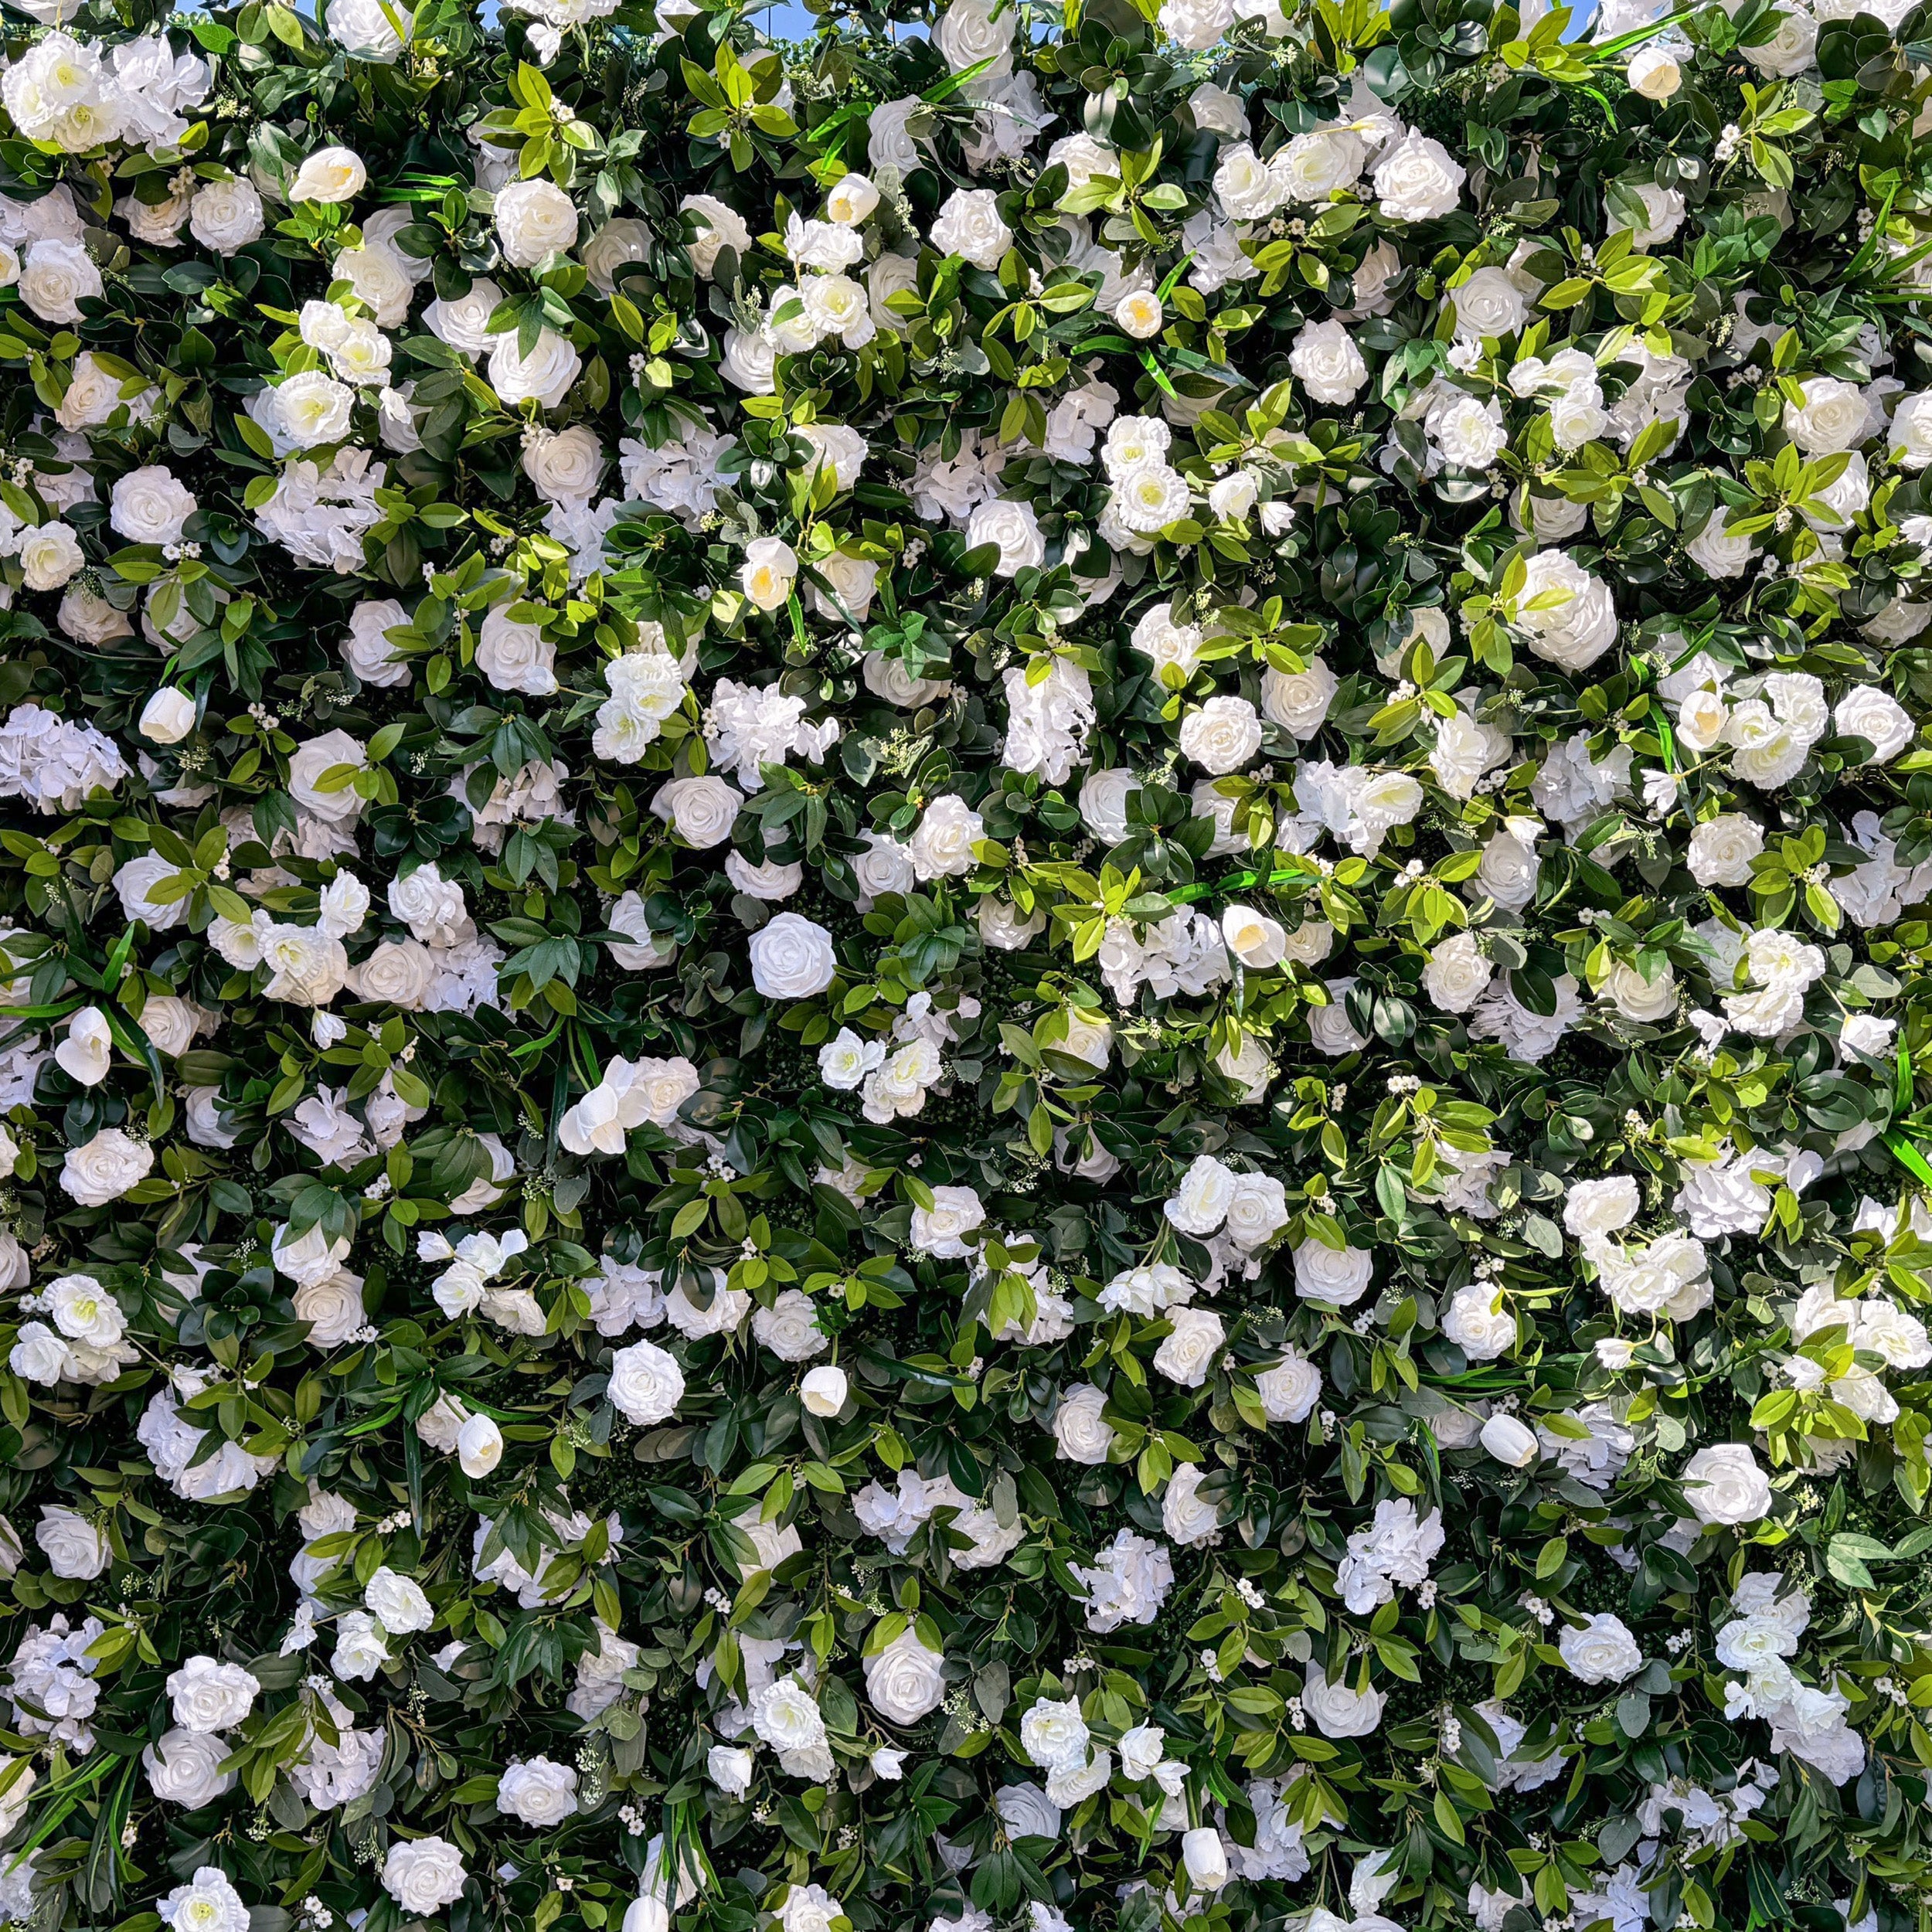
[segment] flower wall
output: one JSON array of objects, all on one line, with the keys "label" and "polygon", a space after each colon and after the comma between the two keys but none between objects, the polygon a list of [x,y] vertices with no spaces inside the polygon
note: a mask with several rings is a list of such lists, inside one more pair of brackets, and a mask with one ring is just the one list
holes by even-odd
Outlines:
[{"label": "flower wall", "polygon": [[1932,948],[1932,19],[1898,0],[1604,1],[1586,29],[1536,0],[1021,0],[828,12],[804,46],[685,0],[519,0],[488,24],[457,0],[261,1],[169,16],[141,0],[19,0],[0,75],[0,1914],[43,1932],[1371,1932],[1922,1928],[1932,1893],[1928,1597]]}]

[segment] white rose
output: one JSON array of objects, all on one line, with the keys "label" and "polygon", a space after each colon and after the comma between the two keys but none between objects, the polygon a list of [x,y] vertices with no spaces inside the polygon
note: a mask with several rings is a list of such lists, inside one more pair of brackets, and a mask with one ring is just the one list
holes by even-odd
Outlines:
[{"label": "white rose", "polygon": [[1288,183],[1258,156],[1245,141],[1224,149],[1219,157],[1213,182],[1214,195],[1223,213],[1232,221],[1264,221],[1281,206],[1288,192]]},{"label": "white rose", "polygon": [[507,605],[498,605],[486,614],[481,625],[475,651],[475,665],[495,690],[540,696],[553,695],[558,688],[554,670],[554,647],[537,625],[511,618]]},{"label": "white rose", "polygon": [[604,449],[594,430],[584,424],[576,424],[556,434],[541,432],[526,436],[521,466],[540,495],[553,504],[585,504],[595,495],[605,463]]},{"label": "white rose", "polygon": [[1306,670],[1298,673],[1282,672],[1270,668],[1264,671],[1262,682],[1263,710],[1268,719],[1302,740],[1313,736],[1325,722],[1338,682],[1321,658],[1311,658]]},{"label": "white rose", "polygon": [[104,1573],[112,1559],[111,1548],[105,1535],[95,1524],[63,1505],[43,1505],[35,1532],[35,1541],[47,1559],[53,1574],[67,1580],[91,1580]]},{"label": "white rose", "polygon": [[453,348],[471,357],[489,349],[504,338],[491,336],[486,327],[491,315],[504,299],[504,291],[491,279],[482,277],[472,280],[465,294],[453,298],[438,298],[425,309],[422,320],[432,334]]},{"label": "white rose", "polygon": [[111,527],[132,543],[168,544],[181,541],[185,521],[196,512],[196,498],[164,466],[150,464],[128,473],[117,481],[111,493]]},{"label": "white rose", "polygon": [[946,793],[931,801],[906,849],[917,879],[926,882],[937,878],[962,876],[974,868],[973,847],[984,838],[984,821],[955,794]]},{"label": "white rose", "polygon": [[831,937],[826,929],[798,913],[778,913],[750,937],[749,952],[754,987],[768,1000],[807,998],[824,991],[836,976],[838,964]]},{"label": "white rose", "polygon": [[579,219],[570,197],[547,178],[540,176],[512,182],[496,192],[492,216],[505,260],[514,267],[534,268],[550,254],[566,253],[576,244]]},{"label": "white rose", "polygon": [[702,777],[672,780],[660,789],[653,801],[653,811],[668,821],[679,836],[696,849],[708,849],[727,840],[743,802],[743,795],[726,781],[707,774]]},{"label": "white rose", "polygon": [[29,530],[21,538],[16,553],[22,566],[27,589],[36,591],[49,591],[63,587],[83,568],[85,559],[75,532],[65,523],[56,521]]},{"label": "white rose", "polygon": [[707,1756],[707,1772],[713,1782],[726,1797],[741,1797],[749,1787],[755,1762],[753,1751],[745,1748],[719,1745],[711,1747]]},{"label": "white rose", "polygon": [[506,1765],[499,1779],[497,1803],[498,1810],[536,1828],[549,1828],[579,1811],[577,1770],[541,1756],[526,1760],[512,1760]]},{"label": "white rose", "polygon": [[750,332],[733,327],[726,332],[720,372],[726,379],[747,393],[767,395],[775,393],[776,344],[762,332]]},{"label": "white rose", "polygon": [[362,1278],[347,1270],[337,1270],[318,1281],[298,1286],[291,1300],[297,1319],[311,1325],[308,1339],[314,1346],[327,1349],[340,1345],[362,1328],[365,1321]]},{"label": "white rose", "polygon": [[953,0],[931,30],[933,42],[954,74],[980,68],[981,78],[1002,77],[1012,72],[1012,40],[1018,18],[1009,8],[995,12],[995,0]]},{"label": "white rose", "polygon": [[1837,735],[1865,738],[1873,746],[1870,763],[1886,764],[1905,749],[1914,736],[1914,724],[1910,715],[1886,692],[1874,684],[1855,686],[1840,701],[1835,711],[1833,722]]},{"label": "white rose", "polygon": [[886,1722],[903,1726],[915,1723],[937,1707],[945,1693],[941,1655],[928,1649],[914,1631],[908,1628],[883,1649],[865,1658],[867,1698]]},{"label": "white rose", "polygon": [[238,1665],[223,1663],[209,1655],[192,1655],[165,1679],[175,1724],[192,1732],[206,1734],[223,1733],[243,1722],[250,1714],[262,1685],[251,1673]]},{"label": "white rose", "polygon": [[1301,1298],[1338,1308],[1352,1305],[1369,1287],[1374,1272],[1372,1252],[1348,1247],[1338,1251],[1311,1236],[1303,1240],[1293,1250],[1296,1291]]},{"label": "white rose", "polygon": [[1330,1683],[1319,1668],[1309,1669],[1301,1696],[1304,1709],[1321,1735],[1333,1739],[1371,1736],[1379,1726],[1385,1701],[1383,1693],[1372,1689],[1359,1693],[1345,1683]]},{"label": "white rose", "polygon": [[1488,989],[1493,975],[1493,965],[1481,954],[1476,935],[1461,931],[1438,942],[1432,949],[1422,975],[1422,985],[1431,1002],[1443,1012],[1461,1013],[1470,1011]]},{"label": "white rose", "polygon": [[1383,218],[1396,223],[1434,220],[1456,209],[1467,173],[1440,144],[1412,130],[1386,155],[1373,171],[1372,184]]},{"label": "white rose", "polygon": [[[942,254],[961,256],[973,267],[988,271],[995,270],[1013,241],[1012,232],[999,215],[995,193],[990,190],[961,190],[951,193],[928,232],[930,245]],[[957,0],[954,12],[966,0]]]},{"label": "white rose", "polygon": [[226,1740],[177,1728],[170,1730],[142,1750],[142,1762],[156,1799],[189,1809],[199,1809],[230,1791],[236,1783],[235,1773],[222,1773],[218,1767],[231,1753]]},{"label": "white rose", "polygon": [[1274,158],[1272,166],[1292,200],[1325,204],[1336,191],[1355,187],[1368,155],[1362,135],[1346,128],[1317,128],[1297,135]]},{"label": "white rose", "polygon": [[714,274],[718,256],[727,247],[742,256],[751,246],[752,238],[749,228],[736,211],[716,197],[702,195],[686,195],[680,202],[680,212],[696,216],[699,233],[689,247],[694,269],[699,276],[709,280]]},{"label": "white rose", "polygon": [[1117,1434],[1104,1418],[1105,1395],[1096,1386],[1082,1383],[1064,1389],[1051,1425],[1061,1458],[1085,1466],[1100,1466],[1106,1464]]},{"label": "white rose", "polygon": [[978,505],[972,512],[968,525],[967,543],[969,549],[990,544],[997,547],[999,555],[993,569],[995,576],[1010,579],[1023,569],[1040,566],[1046,558],[1045,540],[1035,511],[1030,503],[997,498]]},{"label": "white rose", "polygon": [[966,1238],[985,1223],[985,1207],[976,1192],[968,1186],[942,1185],[932,1189],[933,1204],[930,1209],[914,1206],[908,1240],[912,1248],[938,1259],[961,1259],[972,1250]]},{"label": "white rose", "polygon": [[1441,1326],[1445,1338],[1458,1345],[1472,1362],[1495,1359],[1515,1345],[1517,1337],[1516,1321],[1505,1298],[1486,1284],[1471,1284],[1458,1290],[1442,1316]]},{"label": "white rose", "polygon": [[616,1352],[612,1359],[608,1388],[611,1401],[628,1420],[641,1427],[658,1423],[673,1414],[685,1392],[685,1379],[675,1360],[668,1352],[648,1341],[641,1341]]},{"label": "white rose", "polygon": [[1584,570],[1562,550],[1543,550],[1529,559],[1517,601],[1518,621],[1526,634],[1532,651],[1562,668],[1576,672],[1587,669],[1614,642],[1618,628],[1615,607],[1609,585]]},{"label": "white rose", "polygon": [[1488,266],[1474,271],[1467,281],[1450,291],[1460,334],[1481,338],[1500,338],[1521,328],[1528,313],[1526,297],[1505,268]]},{"label": "white rose", "polygon": [[562,405],[582,368],[582,358],[567,338],[546,327],[543,328],[527,358],[521,352],[519,333],[513,330],[495,337],[488,366],[489,384],[502,402],[513,408],[526,400],[536,400],[548,409]]},{"label": "white rose", "polygon": [[1563,1629],[1557,1645],[1564,1665],[1582,1682],[1591,1685],[1625,1681],[1643,1666],[1643,1656],[1631,1633],[1621,1619],[1611,1614],[1600,1613],[1589,1617],[1580,1626]]},{"label": "white rose", "polygon": [[1168,1220],[1182,1233],[1199,1236],[1211,1233],[1222,1224],[1233,1201],[1236,1176],[1212,1155],[1197,1155],[1183,1176],[1175,1196],[1165,1203],[1164,1212]]},{"label": "white rose", "polygon": [[1687,1502],[1699,1522],[1735,1527],[1760,1521],[1770,1512],[1772,1498],[1769,1481],[1747,1444],[1728,1443],[1709,1446],[1696,1452],[1685,1465],[1681,1480]]},{"label": "white rose", "polygon": [[1182,721],[1179,736],[1181,751],[1214,776],[1224,776],[1239,770],[1253,760],[1261,748],[1262,733],[1259,716],[1252,704],[1243,698],[1224,694],[1213,697]]},{"label": "white rose", "polygon": [[1692,828],[1687,863],[1698,885],[1737,887],[1749,884],[1751,876],[1751,861],[1764,850],[1764,832],[1755,821],[1740,814],[1726,812]]},{"label": "white rose", "polygon": [[351,150],[338,145],[320,148],[306,157],[288,188],[291,202],[311,201],[322,203],[338,203],[352,199],[366,186],[368,175],[363,162]]},{"label": "white rose", "polygon": [[1216,1505],[1201,1497],[1199,1492],[1203,1473],[1198,1464],[1185,1462],[1175,1471],[1162,1500],[1162,1522],[1166,1534],[1175,1543],[1187,1546],[1209,1542],[1219,1535],[1219,1512]]},{"label": "white rose", "polygon": [[1284,1350],[1282,1360],[1272,1367],[1258,1372],[1255,1379],[1256,1390],[1268,1420],[1299,1423],[1306,1420],[1320,1397],[1323,1384],[1319,1369],[1291,1347]]},{"label": "white rose", "polygon": [[1806,455],[1815,457],[1851,450],[1865,438],[1869,412],[1864,393],[1857,384],[1834,376],[1818,376],[1805,379],[1800,385],[1803,403],[1786,400],[1782,417],[1786,432]]},{"label": "white rose", "polygon": [[352,784],[326,791],[318,789],[318,782],[330,770],[344,765],[366,768],[366,747],[345,732],[336,729],[301,744],[290,758],[288,788],[291,797],[305,813],[332,824],[342,824],[360,815],[364,802]]},{"label": "white rose", "polygon": [[399,1905],[417,1917],[429,1917],[461,1897],[468,1876],[457,1848],[440,1836],[432,1835],[416,1839],[396,1842],[391,1844],[381,1872],[382,1884]]},{"label": "white rose", "polygon": [[192,695],[173,687],[165,687],[151,695],[141,712],[138,726],[141,734],[155,744],[167,745],[179,743],[194,730],[197,719],[197,706]]},{"label": "white rose", "polygon": [[82,320],[80,301],[102,297],[104,289],[99,269],[82,243],[59,236],[36,240],[26,249],[16,285],[22,298],[38,318],[46,321],[72,323]]},{"label": "white rose", "polygon": [[126,1193],[153,1169],[155,1157],[151,1146],[133,1140],[120,1128],[101,1128],[87,1144],[66,1151],[60,1176],[62,1189],[82,1206],[101,1206]]},{"label": "white rose", "polygon": [[245,178],[236,177],[226,181],[206,182],[197,188],[189,218],[189,230],[197,241],[217,254],[229,257],[259,238],[264,231],[265,219],[262,200],[254,185]]},{"label": "white rose", "polygon": [[1154,1366],[1158,1372],[1180,1386],[1192,1388],[1202,1387],[1213,1360],[1226,1342],[1226,1329],[1220,1317],[1210,1310],[1182,1306],[1166,1311],[1172,1331],[1162,1341],[1154,1355]]}]

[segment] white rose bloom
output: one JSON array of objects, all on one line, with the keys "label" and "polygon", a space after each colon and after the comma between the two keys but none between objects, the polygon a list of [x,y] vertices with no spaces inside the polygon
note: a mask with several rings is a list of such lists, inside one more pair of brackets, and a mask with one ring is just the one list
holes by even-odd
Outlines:
[{"label": "white rose bloom", "polygon": [[1060,1456],[1081,1465],[1099,1466],[1106,1464],[1117,1434],[1104,1419],[1105,1395],[1098,1388],[1081,1383],[1063,1389],[1052,1425]]},{"label": "white rose bloom", "polygon": [[1214,696],[1183,719],[1179,736],[1181,752],[1216,777],[1237,771],[1252,761],[1261,748],[1262,731],[1259,716],[1252,704],[1243,698],[1224,694]]},{"label": "white rose bloom", "polygon": [[782,913],[774,917],[750,938],[749,950],[753,985],[766,999],[806,998],[825,990],[837,974],[838,964],[830,933],[815,922],[796,913]]},{"label": "white rose bloom", "polygon": [[488,365],[488,382],[501,400],[512,408],[527,400],[536,400],[548,409],[562,405],[582,368],[582,359],[568,338],[546,326],[543,328],[527,358],[521,352],[518,333],[513,331],[494,337]]},{"label": "white rose bloom", "polygon": [[1517,1341],[1517,1324],[1505,1296],[1486,1284],[1471,1284],[1458,1290],[1442,1315],[1441,1327],[1445,1338],[1458,1345],[1471,1361],[1492,1360],[1507,1352]]},{"label": "white rose bloom", "polygon": [[43,1505],[34,1539],[55,1576],[68,1580],[92,1580],[104,1573],[112,1560],[112,1549],[104,1533],[94,1523],[63,1505]]},{"label": "white rose bloom", "polygon": [[1338,1250],[1311,1236],[1297,1245],[1293,1251],[1296,1292],[1301,1298],[1338,1308],[1352,1306],[1368,1290],[1373,1277],[1373,1259],[1371,1251],[1348,1247]]},{"label": "white rose bloom", "polygon": [[265,230],[265,214],[260,196],[253,185],[245,178],[237,177],[227,180],[204,182],[196,190],[189,218],[189,231],[199,243],[218,254],[229,257],[259,238]]},{"label": "white rose bloom", "polygon": [[198,1810],[233,1788],[236,1774],[219,1770],[220,1764],[232,1753],[227,1740],[174,1727],[144,1748],[141,1757],[153,1793],[160,1801]]},{"label": "white rose bloom", "polygon": [[1153,1358],[1155,1369],[1180,1386],[1193,1389],[1202,1386],[1215,1358],[1226,1342],[1226,1328],[1219,1316],[1210,1310],[1183,1306],[1166,1311],[1172,1331],[1161,1342]]},{"label": "white rose bloom", "polygon": [[1517,617],[1533,653],[1567,671],[1583,671],[1593,665],[1616,640],[1618,620],[1609,585],[1581,567],[1561,550],[1544,550],[1529,559],[1524,581],[1516,600]]},{"label": "white rose bloom", "polygon": [[972,512],[968,525],[967,541],[969,549],[990,544],[1000,553],[993,569],[995,577],[1012,578],[1022,569],[1038,566],[1045,561],[1045,540],[1032,505],[1015,500],[995,498],[979,505]]},{"label": "white rose bloom", "polygon": [[1916,730],[1911,716],[1889,693],[1874,684],[1854,686],[1838,704],[1833,716],[1834,729],[1838,736],[1862,737],[1871,742],[1873,748],[1869,763],[1887,764],[1911,743]]},{"label": "white rose bloom", "polygon": [[888,1723],[903,1726],[915,1723],[937,1708],[945,1693],[941,1655],[927,1648],[913,1630],[907,1629],[883,1648],[864,1659],[867,1699]]},{"label": "white rose bloom", "polygon": [[60,1176],[61,1189],[82,1206],[99,1206],[119,1198],[147,1176],[155,1165],[155,1155],[151,1145],[134,1141],[120,1128],[102,1128],[85,1145],[67,1149]]},{"label": "white rose bloom", "polygon": [[460,1898],[468,1876],[457,1848],[440,1837],[433,1835],[412,1840],[400,1840],[391,1843],[380,1874],[384,1889],[407,1912],[418,1918],[430,1918]]},{"label": "white rose bloom", "polygon": [[534,268],[551,253],[566,253],[576,244],[579,227],[577,213],[569,195],[545,176],[515,181],[497,191],[492,213],[505,258],[513,267]]},{"label": "white rose bloom", "polygon": [[246,1669],[205,1655],[190,1655],[165,1681],[175,1724],[194,1733],[210,1734],[226,1732],[248,1717],[261,1687],[258,1680]]},{"label": "white rose bloom", "polygon": [[32,242],[22,259],[16,286],[22,298],[38,318],[49,322],[72,323],[82,320],[80,301],[101,298],[104,290],[99,268],[82,242],[60,236],[50,236]]},{"label": "white rose bloom", "polygon": [[1376,166],[1371,181],[1384,219],[1403,223],[1434,220],[1457,209],[1467,172],[1439,143],[1410,130]]},{"label": "white rose bloom", "polygon": [[[992,191],[958,189],[949,196],[928,232],[931,246],[944,255],[958,254],[974,267],[988,271],[995,270],[1013,242],[1013,233],[998,214],[996,195]],[[957,0],[949,15],[973,0]]]},{"label": "white rose bloom", "polygon": [[913,1206],[908,1240],[913,1250],[941,1260],[960,1260],[972,1252],[975,1244],[967,1239],[984,1224],[985,1209],[977,1192],[970,1187],[943,1185],[932,1189],[932,1207]]},{"label": "white rose bloom", "polygon": [[487,612],[480,627],[475,651],[476,668],[495,690],[540,696],[553,695],[558,688],[554,668],[554,647],[536,624],[511,618],[507,605],[498,605]]},{"label": "white rose bloom", "polygon": [[1851,450],[1866,438],[1869,411],[1863,392],[1857,384],[1836,377],[1818,376],[1805,379],[1800,384],[1803,403],[1786,400],[1782,418],[1785,431],[1807,457],[1816,457]]},{"label": "white rose bloom", "polygon": [[648,1341],[640,1341],[617,1352],[611,1362],[608,1391],[612,1403],[633,1423],[641,1427],[655,1425],[672,1415],[685,1389],[683,1375],[673,1356]]},{"label": "white rose bloom", "polygon": [[61,589],[83,569],[86,560],[75,532],[64,522],[57,521],[29,530],[21,537],[16,554],[23,570],[27,589],[42,593]]},{"label": "white rose bloom", "polygon": [[726,841],[743,803],[743,795],[726,781],[709,774],[702,777],[672,780],[658,789],[651,808],[694,849],[708,849]]},{"label": "white rose bloom", "polygon": [[1481,955],[1477,936],[1467,931],[1455,933],[1433,947],[1422,976],[1422,986],[1433,1004],[1444,1012],[1461,1013],[1470,1012],[1488,988],[1495,971],[1491,962]]},{"label": "white rose bloom", "polygon": [[131,471],[116,481],[111,494],[110,526],[131,543],[166,545],[181,542],[185,522],[197,509],[196,499],[164,466],[151,465]]},{"label": "white rose bloom", "polygon": [[1709,1446],[1696,1452],[1685,1464],[1680,1479],[1689,1506],[1701,1522],[1735,1527],[1758,1522],[1770,1512],[1772,1498],[1769,1481],[1747,1444],[1727,1443]]},{"label": "white rose bloom", "polygon": [[526,1760],[510,1760],[500,1775],[497,1801],[499,1811],[536,1829],[548,1829],[578,1812],[578,1773],[573,1769],[540,1756]]},{"label": "white rose bloom", "polygon": [[338,145],[318,149],[305,158],[288,188],[291,201],[339,203],[352,199],[366,185],[367,174],[364,163],[352,151]]},{"label": "white rose bloom", "polygon": [[1628,1628],[1615,1614],[1600,1613],[1590,1616],[1580,1626],[1566,1628],[1560,1634],[1557,1647],[1565,1665],[1581,1682],[1590,1685],[1622,1682],[1640,1670],[1645,1659]]},{"label": "white rose bloom", "polygon": [[1372,1736],[1379,1726],[1385,1699],[1383,1693],[1372,1688],[1359,1692],[1346,1682],[1330,1683],[1319,1668],[1309,1669],[1301,1695],[1304,1708],[1321,1735],[1333,1739]]}]

